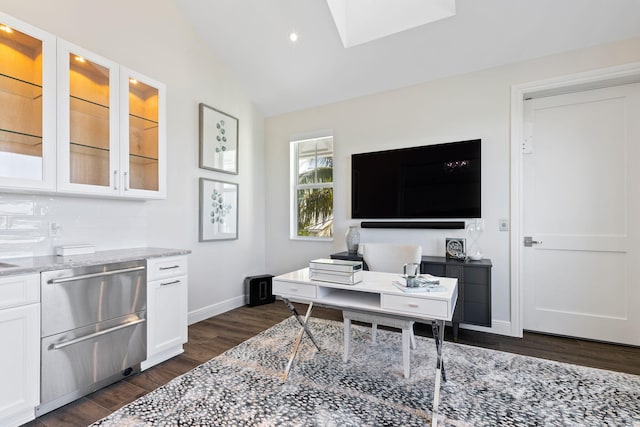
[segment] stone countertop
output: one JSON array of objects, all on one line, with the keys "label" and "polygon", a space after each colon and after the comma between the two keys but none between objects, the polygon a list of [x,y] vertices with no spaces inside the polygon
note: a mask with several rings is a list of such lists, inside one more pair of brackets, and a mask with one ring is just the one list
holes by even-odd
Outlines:
[{"label": "stone countertop", "polygon": [[58,256],[57,255],[2,259],[0,262],[15,265],[15,267],[0,267],[0,277],[7,276],[34,273],[38,273],[45,271],[88,266],[94,265],[162,257],[184,255],[191,253],[191,250],[160,248],[145,247],[143,248],[134,248],[100,251],[90,254],[63,256]]}]

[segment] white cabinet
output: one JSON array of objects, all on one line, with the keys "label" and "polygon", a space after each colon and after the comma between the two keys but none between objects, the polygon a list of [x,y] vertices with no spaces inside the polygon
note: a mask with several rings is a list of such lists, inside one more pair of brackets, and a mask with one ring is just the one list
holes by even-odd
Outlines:
[{"label": "white cabinet", "polygon": [[35,418],[35,408],[39,403],[40,355],[40,307],[39,300],[40,296],[39,273],[30,275],[12,276],[0,278],[0,341],[3,347],[0,356],[0,425],[9,427],[21,425]]},{"label": "white cabinet", "polygon": [[56,68],[56,41],[55,37],[7,15],[0,13],[0,84],[0,189],[21,191],[26,190],[51,191],[55,190],[56,180]]},{"label": "white cabinet", "polygon": [[138,198],[166,198],[165,147],[166,143],[165,120],[165,86],[159,83],[84,49],[59,39],[58,44],[58,191],[69,193]]},{"label": "white cabinet", "polygon": [[126,197],[147,198],[166,198],[166,90],[165,85],[124,67],[120,67],[120,131],[120,151],[121,155],[120,166],[122,173],[121,195]]},{"label": "white cabinet", "polygon": [[146,199],[166,199],[166,89],[164,85],[87,50],[42,31],[0,12],[0,189],[4,191],[32,191]]},{"label": "white cabinet", "polygon": [[155,258],[147,260],[147,360],[140,365],[143,370],[162,362],[183,352],[183,344],[187,342],[188,320],[187,296],[188,278],[187,274],[188,266],[187,256],[179,256],[175,257]]},{"label": "white cabinet", "polygon": [[119,167],[119,72],[117,64],[79,47],[58,39],[58,72],[57,76],[58,100],[58,190],[64,192],[103,195],[119,195],[120,172]]}]

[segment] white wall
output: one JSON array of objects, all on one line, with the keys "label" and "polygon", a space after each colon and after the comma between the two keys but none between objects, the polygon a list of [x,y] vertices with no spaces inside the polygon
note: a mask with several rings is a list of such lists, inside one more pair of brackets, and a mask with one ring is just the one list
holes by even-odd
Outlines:
[{"label": "white wall", "polygon": [[[143,202],[6,194],[0,194],[0,257],[51,254],[54,247],[62,243],[83,241],[96,244],[98,250],[128,247],[153,246],[189,249],[193,251],[190,260],[189,308],[192,322],[243,303],[243,277],[265,272],[264,169],[263,118],[235,81],[227,73],[183,18],[171,0],[113,0],[100,2],[79,0],[40,1],[36,0],[0,0],[1,11],[167,84],[168,200]],[[198,168],[198,102],[203,102],[239,118],[239,175],[220,174]],[[239,183],[239,240],[198,243],[198,177],[216,178]],[[57,239],[48,238],[46,228],[49,221],[60,222],[63,234]]]},{"label": "white wall", "polygon": [[[509,232],[498,232],[498,219],[509,217],[510,143],[510,85],[640,60],[640,38],[453,77],[406,88],[270,118],[265,121],[267,184],[267,243],[267,269],[275,274],[306,266],[310,258],[325,257],[331,253],[346,250],[344,235],[349,225],[360,223],[350,219],[350,155],[354,153],[482,138],[482,213],[485,229],[478,241],[482,251],[493,263],[492,312],[495,328],[507,332],[510,319],[509,249]],[[289,136],[316,129],[334,129],[334,191],[335,237],[333,242],[311,242],[289,240],[289,176],[288,172]],[[363,229],[361,233],[361,242],[385,241],[421,243],[425,255],[444,255],[444,237],[466,237],[464,231],[402,230],[381,230]]]}]

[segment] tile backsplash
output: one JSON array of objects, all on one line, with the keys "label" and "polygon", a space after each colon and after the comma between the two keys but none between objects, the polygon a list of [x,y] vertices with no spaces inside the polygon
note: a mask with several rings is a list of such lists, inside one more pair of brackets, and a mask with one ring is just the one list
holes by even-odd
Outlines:
[{"label": "tile backsplash", "polygon": [[97,250],[103,250],[146,246],[147,224],[147,210],[145,202],[137,201],[51,196],[0,193],[0,258],[47,255],[54,254],[56,246],[77,243],[86,243],[95,245]]}]

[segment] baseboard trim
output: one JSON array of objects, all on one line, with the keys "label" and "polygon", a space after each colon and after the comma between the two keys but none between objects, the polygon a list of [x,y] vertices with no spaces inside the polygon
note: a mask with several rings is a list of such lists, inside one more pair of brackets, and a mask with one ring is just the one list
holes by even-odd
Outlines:
[{"label": "baseboard trim", "polygon": [[188,324],[191,325],[198,322],[223,313],[242,306],[245,305],[245,296],[242,295],[211,305],[197,309],[188,313]]},{"label": "baseboard trim", "polygon": [[492,327],[486,327],[461,323],[460,328],[477,331],[490,333],[508,336],[516,336],[518,335],[513,335],[512,330],[511,321],[496,320],[492,320]]}]

